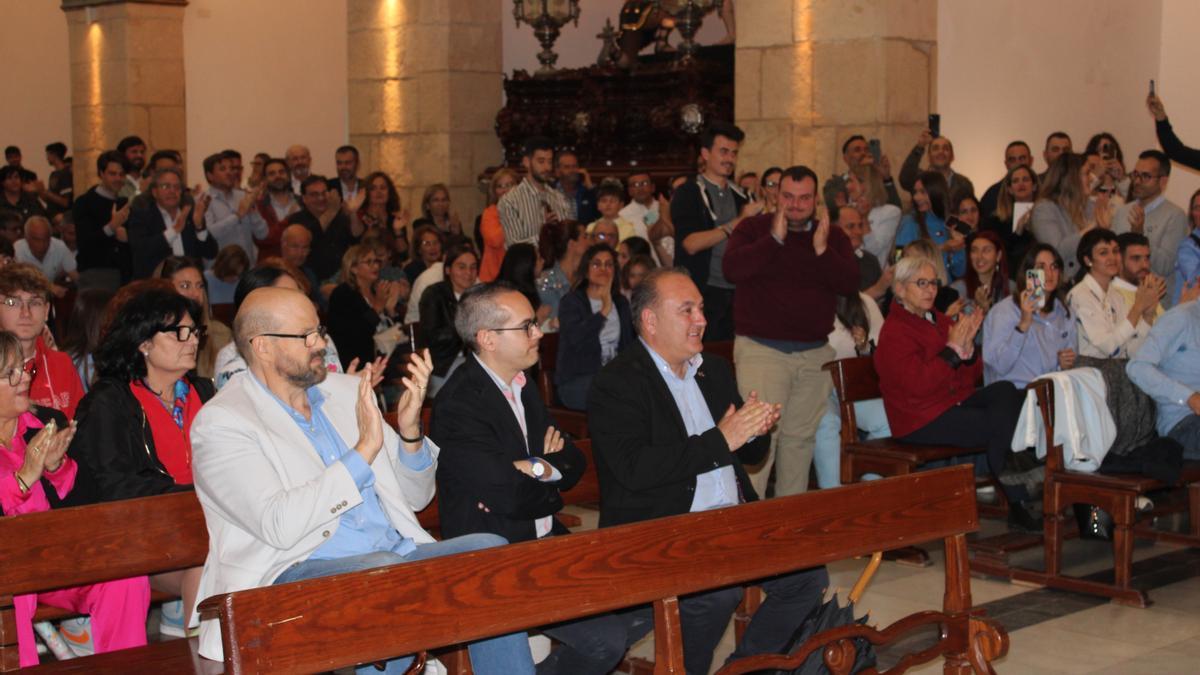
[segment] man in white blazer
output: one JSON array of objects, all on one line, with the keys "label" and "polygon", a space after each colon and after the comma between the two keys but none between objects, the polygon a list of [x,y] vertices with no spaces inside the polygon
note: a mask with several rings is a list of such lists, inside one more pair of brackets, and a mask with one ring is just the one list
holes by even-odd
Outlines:
[{"label": "man in white blazer", "polygon": [[[324,363],[325,331],[310,300],[295,290],[263,288],[249,294],[235,318],[234,331],[238,349],[247,362],[249,371],[236,375],[200,412],[192,427],[193,465],[196,491],[204,511],[210,538],[210,551],[204,567],[198,598],[245,589],[383,566],[506,544],[502,537],[480,533],[437,543],[419,524],[415,514],[434,497],[437,447],[421,434],[420,411],[432,365],[428,353],[414,358],[398,408],[400,437],[384,422],[371,389],[371,365],[358,377],[327,372]],[[477,642],[469,646],[475,673],[533,673],[533,665],[523,632]],[[220,625],[212,620],[201,623],[201,656],[222,659]],[[412,657],[389,660],[387,672],[404,672]]]}]

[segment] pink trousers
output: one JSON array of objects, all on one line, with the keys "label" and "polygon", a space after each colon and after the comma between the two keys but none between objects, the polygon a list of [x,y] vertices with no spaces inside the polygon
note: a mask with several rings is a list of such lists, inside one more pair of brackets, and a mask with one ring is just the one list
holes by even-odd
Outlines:
[{"label": "pink trousers", "polygon": [[147,641],[145,628],[150,597],[148,577],[143,576],[47,592],[14,596],[14,606],[18,641],[19,663],[22,668],[39,664],[33,628],[33,617],[39,602],[48,605],[90,615],[92,636],[95,652],[100,653],[145,645]]}]

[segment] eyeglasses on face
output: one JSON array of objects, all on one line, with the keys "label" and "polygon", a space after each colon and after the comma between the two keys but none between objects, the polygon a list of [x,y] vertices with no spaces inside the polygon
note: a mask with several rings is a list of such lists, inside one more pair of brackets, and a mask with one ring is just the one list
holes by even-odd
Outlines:
[{"label": "eyeglasses on face", "polygon": [[641,180],[637,181],[630,182],[629,186],[635,188],[642,187],[646,187],[652,185],[652,182],[648,180]]},{"label": "eyeglasses on face", "polygon": [[314,330],[299,334],[269,333],[263,333],[254,337],[268,337],[303,340],[304,346],[308,348],[314,347],[317,343],[318,339],[323,340],[327,340],[327,330],[325,326],[319,324]]},{"label": "eyeglasses on face", "polygon": [[1148,182],[1156,179],[1160,176],[1156,174],[1152,174],[1148,172],[1142,172],[1134,171],[1129,174],[1133,180],[1137,180],[1143,182]]},{"label": "eyeglasses on face", "polygon": [[936,290],[942,285],[939,279],[933,278],[935,279],[916,279],[911,282],[919,288],[917,289],[926,290],[931,288]]},{"label": "eyeglasses on face", "polygon": [[523,331],[528,338],[532,338],[541,333],[539,326],[534,318],[524,321],[516,326],[510,327],[493,328],[489,329],[496,332],[517,331]]},{"label": "eyeglasses on face", "polygon": [[9,296],[0,301],[6,308],[15,309],[26,308],[31,311],[44,310],[48,305],[46,299],[39,297],[32,297],[27,300],[23,300],[19,297]]},{"label": "eyeglasses on face", "polygon": [[179,342],[185,342],[189,340],[194,336],[198,339],[202,339],[206,334],[207,330],[205,326],[201,325],[177,325],[158,329],[158,333],[173,333]]},{"label": "eyeglasses on face", "polygon": [[612,240],[616,240],[619,236],[618,234],[603,232],[594,232],[593,236],[597,239],[605,241]]},{"label": "eyeglasses on face", "polygon": [[25,374],[28,374],[31,380],[35,377],[38,372],[35,361],[31,360],[23,364],[16,365],[11,368],[5,373],[0,373],[0,379],[7,380],[10,385],[14,387],[18,385]]}]

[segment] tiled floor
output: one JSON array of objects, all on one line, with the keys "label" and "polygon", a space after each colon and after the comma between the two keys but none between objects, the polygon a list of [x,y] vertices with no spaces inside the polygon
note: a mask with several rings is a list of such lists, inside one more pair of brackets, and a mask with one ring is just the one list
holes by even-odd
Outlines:
[{"label": "tiled floor", "polygon": [[[1133,675],[1143,673],[1159,675],[1200,673],[1200,550],[1139,543],[1135,550],[1134,585],[1147,589],[1154,604],[1148,609],[1129,608],[1081,595],[981,578],[971,579],[973,601],[1010,631],[1009,655],[994,663],[997,672],[1028,674],[1087,673]],[[871,624],[881,628],[911,612],[941,608],[944,581],[941,551],[930,549],[933,566],[919,569],[884,561],[859,604],[860,612],[869,612]],[[1064,552],[1064,570],[1073,575],[1085,575],[1111,568],[1110,548],[1106,543],[1070,541]],[[841,561],[830,566],[832,584],[842,597],[853,584],[867,561],[863,560]],[[733,648],[732,627],[718,650],[714,664],[720,664]],[[924,675],[942,673],[942,664],[937,661],[907,671]],[[653,636],[635,647],[634,655],[653,658]],[[1015,558],[1018,563],[1035,566],[1040,549]],[[577,509],[586,527],[595,527],[595,512]],[[895,658],[885,651],[880,654],[880,665],[885,668]],[[984,520],[984,533],[991,534],[1000,525]]]}]

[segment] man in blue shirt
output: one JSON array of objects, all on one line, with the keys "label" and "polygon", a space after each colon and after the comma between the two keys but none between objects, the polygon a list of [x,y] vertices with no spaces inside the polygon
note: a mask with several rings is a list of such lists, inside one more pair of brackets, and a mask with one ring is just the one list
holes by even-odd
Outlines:
[{"label": "man in blue shirt", "polygon": [[[400,436],[384,423],[371,388],[371,365],[358,377],[329,373],[325,366],[326,337],[310,299],[295,290],[266,288],[248,294],[234,321],[237,346],[249,370],[234,376],[197,416],[192,428],[194,478],[210,534],[210,553],[203,572],[198,597],[380,567],[506,544],[502,536],[479,534],[437,542],[420,527],[414,512],[425,507],[433,496],[438,447],[421,435],[420,411],[432,365],[428,352],[413,359],[397,413]],[[517,633],[469,644],[474,672],[506,674],[534,672],[525,634]],[[219,626],[212,620],[202,623],[200,655],[218,659],[222,657]],[[407,656],[387,662],[387,672],[403,673],[412,659]],[[377,673],[370,665],[361,671]]]},{"label": "man in blue shirt", "polygon": [[1157,429],[1159,434],[1176,440],[1184,447],[1184,459],[1200,460],[1200,301],[1193,300],[1179,305],[1159,317],[1142,346],[1126,367],[1131,380],[1155,400],[1157,407]]}]

